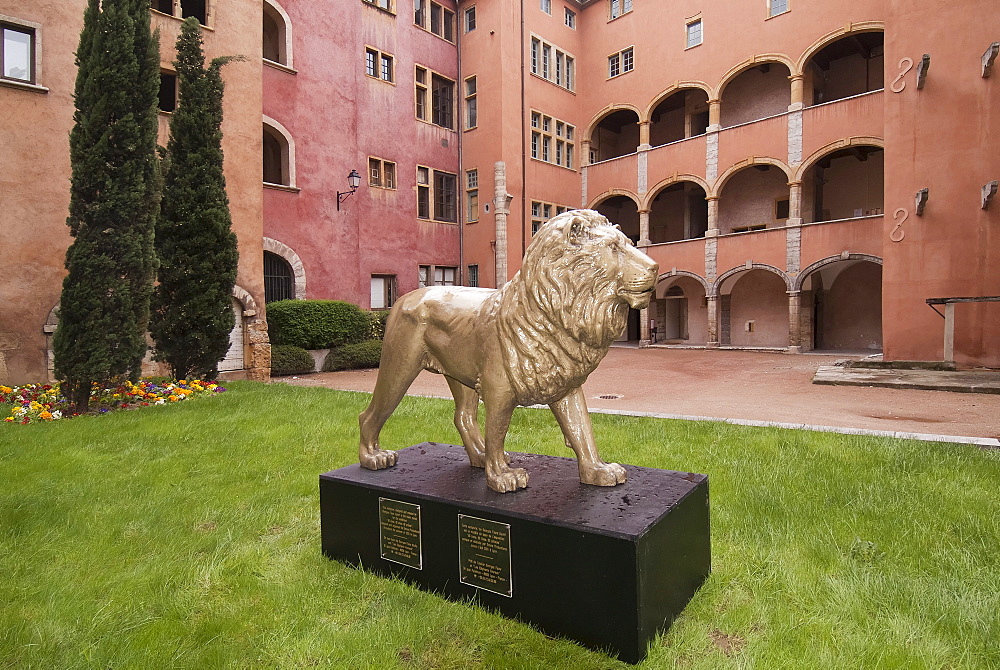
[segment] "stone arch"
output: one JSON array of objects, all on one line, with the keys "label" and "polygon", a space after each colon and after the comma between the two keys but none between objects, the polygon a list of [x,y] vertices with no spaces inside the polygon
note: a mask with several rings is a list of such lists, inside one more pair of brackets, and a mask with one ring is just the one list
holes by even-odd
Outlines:
[{"label": "stone arch", "polygon": [[277,60],[264,56],[265,59],[288,68],[293,68],[293,52],[292,23],[288,14],[276,0],[263,0],[263,10],[265,17],[269,17],[277,24],[278,30],[276,49]]},{"label": "stone arch", "polygon": [[267,237],[263,237],[263,251],[267,251],[275,254],[283,258],[290,266],[293,272],[294,280],[294,293],[296,299],[306,299],[306,273],[301,259],[292,248],[277,240]]},{"label": "stone arch", "polygon": [[711,188],[708,182],[703,178],[693,174],[681,173],[674,173],[673,175],[661,180],[647,190],[646,194],[639,204],[639,209],[649,209],[652,202],[660,191],[674,184],[681,182],[691,182],[696,184],[702,188],[707,195],[711,192]]},{"label": "stone arch", "polygon": [[706,192],[709,197],[719,197],[724,185],[731,177],[742,169],[756,165],[769,165],[777,167],[782,170],[791,182],[791,168],[783,161],[779,159],[763,156],[753,156],[736,163],[731,166],[720,175],[715,181],[711,190]]},{"label": "stone arch", "polygon": [[[736,277],[740,274],[754,270],[764,270],[773,273],[782,279],[785,283],[788,291],[792,290],[793,283],[791,278],[784,272],[778,268],[768,264],[749,262],[745,265],[730,269],[718,276],[711,286],[711,292],[709,295],[716,296],[721,295],[722,290],[729,279]],[[728,284],[725,288],[730,288],[734,282]]]},{"label": "stone arch", "polygon": [[885,25],[883,21],[865,21],[853,23],[830,32],[813,42],[803,53],[795,64],[793,74],[801,74],[809,60],[825,47],[839,39],[847,35],[866,32],[884,32]]},{"label": "stone arch", "polygon": [[657,277],[657,287],[663,280],[674,278],[685,277],[693,279],[700,283],[706,294],[708,296],[713,284],[700,275],[696,273],[684,270],[672,269],[670,272],[662,273]]},{"label": "stone arch", "polygon": [[238,284],[234,284],[232,291],[232,296],[242,304],[244,317],[255,317],[258,313],[258,308],[252,295]]},{"label": "stone arch", "polygon": [[638,119],[643,119],[642,112],[637,106],[625,103],[607,105],[596,113],[594,115],[588,125],[584,137],[588,139],[591,137],[594,131],[603,119],[612,114],[619,111],[631,111],[635,113]]},{"label": "stone arch", "polygon": [[883,265],[883,259],[874,255],[859,253],[850,253],[846,252],[842,254],[821,259],[811,264],[802,270],[795,278],[791,290],[794,291],[801,291],[804,282],[814,272],[834,263],[845,261],[864,261],[873,263],[879,265]]},{"label": "stone arch", "polygon": [[789,181],[801,181],[805,175],[806,171],[825,156],[835,151],[852,146],[874,146],[885,149],[885,142],[883,138],[871,136],[853,136],[853,137],[841,139],[830,143],[820,148],[814,152],[796,167]]},{"label": "stone arch", "polygon": [[749,68],[769,63],[781,63],[787,67],[791,76],[801,74],[801,70],[795,62],[785,54],[777,53],[766,53],[753,56],[731,68],[723,76],[710,95],[710,99],[721,100],[722,94],[729,83]]},{"label": "stone arch", "polygon": [[295,142],[291,134],[281,123],[266,115],[262,115],[263,119],[264,133],[269,133],[278,140],[280,153],[281,182],[264,182],[296,189]]},{"label": "stone arch", "polygon": [[590,164],[609,160],[636,153],[640,145],[640,110],[631,104],[610,105],[592,119],[585,136],[586,148],[585,163]]},{"label": "stone arch", "polygon": [[711,99],[714,93],[711,87],[705,82],[697,80],[690,80],[688,81],[676,81],[671,85],[656,95],[641,113],[640,118],[641,122],[646,122],[650,121],[651,114],[659,104],[674,94],[684,89],[699,89],[705,92],[707,96]]},{"label": "stone arch", "polygon": [[594,209],[602,202],[614,196],[623,196],[632,200],[636,205],[637,209],[641,208],[641,201],[640,197],[628,189],[616,188],[612,188],[591,199],[587,209]]}]

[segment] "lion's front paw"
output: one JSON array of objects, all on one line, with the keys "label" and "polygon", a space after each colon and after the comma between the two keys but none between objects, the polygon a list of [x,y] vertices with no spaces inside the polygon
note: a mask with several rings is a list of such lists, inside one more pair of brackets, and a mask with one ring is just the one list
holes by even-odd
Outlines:
[{"label": "lion's front paw", "polygon": [[581,482],[587,484],[601,486],[613,486],[626,482],[627,476],[624,467],[616,463],[600,463],[592,468],[585,470],[581,470]]},{"label": "lion's front paw", "polygon": [[385,450],[378,448],[362,449],[359,455],[359,461],[361,466],[367,469],[374,470],[379,470],[395,465],[397,461],[397,452],[390,450]]},{"label": "lion's front paw", "polygon": [[528,479],[528,474],[526,470],[522,468],[510,468],[505,466],[496,472],[490,472],[491,468],[487,468],[487,483],[490,489],[499,493],[504,493],[527,487]]}]

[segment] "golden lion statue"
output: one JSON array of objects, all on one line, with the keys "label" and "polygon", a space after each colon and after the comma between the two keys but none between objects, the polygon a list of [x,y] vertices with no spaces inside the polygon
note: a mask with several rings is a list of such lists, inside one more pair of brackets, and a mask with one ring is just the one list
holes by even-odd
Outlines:
[{"label": "golden lion statue", "polygon": [[[548,404],[561,427],[567,446],[577,454],[581,483],[612,487],[627,480],[623,466],[600,460],[581,387],[625,327],[628,310],[647,307],[657,279],[658,265],[633,245],[620,229],[594,210],[573,210],[555,217],[540,228],[527,250],[521,270],[500,289],[457,287],[427,287],[408,293],[399,300],[388,316],[378,379],[369,406],[360,416],[360,465],[374,471],[396,464],[397,453],[379,448],[379,432],[421,369],[445,375],[456,402],[455,422],[472,465],[486,469],[487,485],[497,493],[527,487],[528,475],[524,469],[510,467],[503,447],[513,410],[518,405]],[[478,404],[481,396],[487,412],[485,442],[478,426]]]}]

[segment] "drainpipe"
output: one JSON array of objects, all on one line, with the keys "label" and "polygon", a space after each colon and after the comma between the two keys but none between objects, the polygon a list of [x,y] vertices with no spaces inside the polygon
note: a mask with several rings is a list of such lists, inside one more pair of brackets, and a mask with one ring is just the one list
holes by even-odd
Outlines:
[{"label": "drainpipe", "polygon": [[527,238],[524,214],[525,210],[526,182],[526,136],[525,117],[526,113],[525,78],[526,65],[524,44],[525,32],[525,2],[521,0],[520,7],[521,14],[520,19],[520,103],[521,165],[520,223],[522,247],[521,258],[526,254]]},{"label": "drainpipe", "polygon": [[459,230],[459,252],[458,285],[464,286],[466,281],[466,266],[464,252],[464,232],[465,228],[464,213],[465,190],[466,184],[463,157],[464,129],[464,119],[461,100],[464,100],[465,89],[462,68],[461,49],[462,33],[462,16],[460,3],[456,3],[455,29],[456,33],[456,55],[458,79],[458,89],[456,97],[457,112],[456,123],[458,130],[457,148],[458,158],[458,172],[456,180],[456,205],[457,209],[456,214]]}]

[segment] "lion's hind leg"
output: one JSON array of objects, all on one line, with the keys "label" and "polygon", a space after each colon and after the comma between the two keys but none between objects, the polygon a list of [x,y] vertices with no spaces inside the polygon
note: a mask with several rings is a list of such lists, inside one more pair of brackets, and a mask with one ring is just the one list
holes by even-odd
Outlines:
[{"label": "lion's hind leg", "polygon": [[477,392],[453,378],[445,376],[455,400],[455,408],[454,423],[461,437],[463,445],[469,457],[472,466],[482,468],[486,468],[485,443],[478,424],[478,414],[479,396]]},{"label": "lion's hind leg", "polygon": [[383,347],[383,352],[375,388],[369,406],[359,416],[360,439],[359,450],[359,461],[363,468],[378,470],[395,465],[397,461],[396,451],[382,449],[379,444],[379,434],[385,423],[399,404],[408,389],[421,370],[424,352],[422,338],[419,333],[405,333],[405,339],[388,332]]}]

